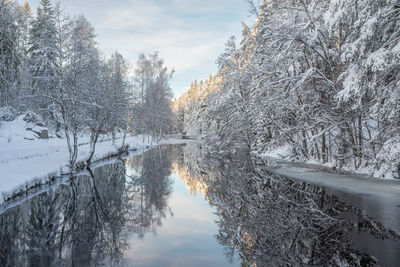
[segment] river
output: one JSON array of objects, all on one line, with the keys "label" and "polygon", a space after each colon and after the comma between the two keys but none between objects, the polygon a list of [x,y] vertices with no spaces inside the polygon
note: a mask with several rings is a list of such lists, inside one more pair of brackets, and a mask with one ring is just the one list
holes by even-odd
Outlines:
[{"label": "river", "polygon": [[[235,266],[400,266],[400,243],[399,228],[387,226],[381,223],[385,218],[374,217],[355,203],[357,196],[336,194],[327,188],[266,173],[246,154],[232,154],[221,156],[212,152],[203,144],[189,143],[185,145],[166,145],[135,155],[113,159],[73,176],[62,177],[53,183],[2,204],[0,208],[0,266]],[[399,210],[390,214],[396,214],[390,221],[400,225],[400,205]]]}]

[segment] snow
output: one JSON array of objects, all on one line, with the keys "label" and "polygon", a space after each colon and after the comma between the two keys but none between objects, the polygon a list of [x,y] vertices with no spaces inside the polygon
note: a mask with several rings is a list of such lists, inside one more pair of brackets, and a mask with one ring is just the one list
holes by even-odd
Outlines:
[{"label": "snow", "polygon": [[[268,150],[262,153],[254,151],[251,153],[264,159],[285,160],[289,160],[294,163],[294,162],[302,164],[303,163],[312,166],[326,169],[333,170],[335,163],[331,162],[323,163],[315,159],[291,158],[291,149],[290,145],[286,144],[284,145],[275,147]],[[358,175],[367,176],[370,178],[375,178],[381,180],[391,180],[398,181],[398,177],[393,172],[388,164],[382,164],[381,168],[377,170],[375,169],[373,163],[368,167],[360,167],[356,170],[353,165],[349,164],[350,165],[343,166],[341,171],[346,173],[349,175]],[[400,155],[400,142],[393,142],[385,145],[382,151],[378,156],[378,157],[387,159],[391,162],[395,162]]]},{"label": "snow", "polygon": [[382,48],[377,51],[370,54],[367,59],[366,62],[367,65],[371,67],[372,71],[376,72],[379,71],[384,71],[387,67],[388,58],[392,57],[390,51],[384,48]]},{"label": "snow", "polygon": [[393,47],[392,52],[396,54],[400,53],[400,43],[397,44]]},{"label": "snow", "polygon": [[376,31],[376,29],[378,26],[378,21],[376,16],[368,19],[362,27],[360,35],[365,39],[369,39],[373,37]]},{"label": "snow", "polygon": [[[22,190],[38,182],[43,183],[51,176],[68,172],[67,164],[68,164],[69,153],[65,139],[56,137],[50,134],[50,139],[38,139],[33,132],[25,130],[29,127],[38,127],[33,124],[23,121],[23,116],[19,116],[18,118],[10,122],[1,121],[0,128],[0,194],[0,203],[3,202],[4,198],[17,191]],[[96,145],[96,151],[92,161],[101,159],[117,152],[122,145],[122,138],[117,138],[114,144],[110,136],[104,134]],[[135,149],[140,150],[160,143],[155,143],[140,135],[138,136],[127,136],[126,141],[130,149]],[[82,136],[79,140],[79,152],[77,162],[84,161],[87,159],[89,152],[89,136]],[[168,140],[161,143],[171,142],[179,142],[179,140]]]},{"label": "snow", "polygon": [[259,155],[262,157],[269,157],[282,159],[283,158],[287,158],[290,154],[290,145],[283,145],[285,146],[280,146],[269,150]]},{"label": "snow", "polygon": [[337,99],[341,102],[345,102],[352,98],[358,99],[357,98],[357,97],[360,93],[360,85],[359,68],[358,64],[352,64],[349,68],[347,72],[346,72],[341,76],[347,75],[344,80],[343,83],[343,90],[339,91],[337,95]]}]

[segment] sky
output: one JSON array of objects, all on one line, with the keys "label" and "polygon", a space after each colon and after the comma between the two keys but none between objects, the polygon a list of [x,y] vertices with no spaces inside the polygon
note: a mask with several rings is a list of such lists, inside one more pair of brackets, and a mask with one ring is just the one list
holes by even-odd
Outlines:
[{"label": "sky", "polygon": [[[61,5],[69,16],[83,14],[96,29],[99,47],[107,57],[117,50],[127,59],[133,69],[140,53],[151,53],[157,50],[161,58],[165,59],[165,65],[176,70],[171,85],[176,98],[189,88],[191,82],[196,79],[200,80],[208,78],[210,72],[215,73],[217,69],[215,62],[219,54],[223,53],[225,41],[233,34],[240,39],[242,26],[241,22],[249,23],[253,20],[249,15],[247,2],[243,0],[61,0]],[[28,0],[29,5],[35,11],[40,0]]]}]

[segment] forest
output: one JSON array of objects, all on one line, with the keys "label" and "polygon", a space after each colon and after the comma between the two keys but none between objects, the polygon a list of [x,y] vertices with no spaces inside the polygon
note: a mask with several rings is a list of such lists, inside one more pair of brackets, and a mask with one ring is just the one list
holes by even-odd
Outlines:
[{"label": "forest", "polygon": [[59,137],[65,138],[69,152],[69,164],[72,168],[76,162],[79,146],[78,139],[83,135],[90,135],[90,149],[87,162],[90,163],[101,134],[112,133],[113,139],[118,133],[125,138],[127,133],[140,134],[148,134],[157,139],[171,127],[172,114],[171,105],[172,92],[169,85],[173,72],[167,68],[157,52],[139,55],[134,74],[129,74],[130,65],[118,51],[107,57],[99,50],[94,27],[81,15],[71,17],[63,11],[59,4],[54,4],[49,0],[42,0],[35,15],[26,1],[22,6],[14,1],[0,0],[0,121],[12,121],[18,116],[24,115],[24,121],[46,126]]},{"label": "forest", "polygon": [[250,151],[263,155],[274,152],[288,159],[312,161],[328,165],[338,170],[356,171],[380,177],[398,177],[400,170],[400,101],[399,77],[400,47],[400,5],[394,0],[363,1],[359,0],[335,0],[327,1],[307,0],[297,1],[279,0],[249,1],[250,11],[255,20],[251,27],[243,23],[241,40],[232,37],[225,43],[225,51],[217,58],[218,72],[203,81],[194,81],[182,96],[172,101],[173,94],[170,84],[174,71],[168,69],[157,52],[140,55],[132,72],[130,65],[118,51],[107,57],[99,50],[94,28],[83,15],[71,17],[49,0],[42,0],[35,15],[26,1],[22,6],[16,2],[2,0],[0,4],[0,120],[11,121],[21,114],[30,114],[27,119],[40,121],[60,136],[65,137],[69,150],[71,167],[76,162],[79,137],[84,133],[90,135],[91,147],[88,158],[90,162],[100,135],[104,133],[120,134],[125,137],[127,133],[148,134],[159,140],[165,133],[180,132],[198,135],[219,146],[221,150],[246,146]]},{"label": "forest", "polygon": [[[141,0],[89,1],[69,0],[65,8],[53,0],[30,0],[35,10],[24,0],[0,0],[0,266],[312,266],[400,266],[400,0],[223,0],[213,1]],[[242,36],[228,38],[235,23]],[[239,24],[238,17],[248,14],[249,22]],[[75,10],[85,11],[87,16],[66,14]],[[214,71],[209,63],[209,56],[215,57]],[[179,95],[187,85],[187,91]]]},{"label": "forest", "polygon": [[251,12],[256,18],[252,26],[243,24],[241,40],[231,38],[226,42],[225,51],[217,58],[218,74],[203,82],[194,82],[189,90],[174,102],[179,128],[184,132],[201,135],[224,150],[234,147],[245,147],[258,154],[267,154],[273,150],[282,152],[282,156],[288,159],[312,161],[329,165],[338,170],[347,170],[365,173],[379,177],[398,177],[400,172],[400,6],[397,0],[332,0],[328,1],[310,0],[291,1],[287,0],[262,0],[259,5],[249,0]]}]

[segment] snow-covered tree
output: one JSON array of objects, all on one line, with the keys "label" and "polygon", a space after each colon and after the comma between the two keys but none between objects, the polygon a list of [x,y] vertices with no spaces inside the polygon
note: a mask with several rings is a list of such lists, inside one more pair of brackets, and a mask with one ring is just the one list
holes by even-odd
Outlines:
[{"label": "snow-covered tree", "polygon": [[41,0],[40,4],[37,10],[37,14],[32,23],[30,34],[29,45],[30,67],[32,75],[32,93],[35,97],[37,106],[45,115],[48,111],[47,109],[53,101],[49,97],[58,85],[61,70],[60,69],[60,63],[58,59],[57,36],[55,9],[49,0]]},{"label": "snow-covered tree", "polygon": [[[241,143],[261,152],[279,146],[285,146],[291,148],[287,156],[293,158],[316,159],[324,163],[329,162],[335,163],[337,167],[350,166],[354,169],[367,168],[373,173],[386,164],[386,170],[397,168],[398,159],[388,155],[399,155],[399,110],[398,106],[399,92],[399,4],[395,1],[364,1],[352,0],[318,1],[265,0],[257,7],[250,0],[252,13],[257,16],[253,27],[244,27],[240,45],[229,39],[225,52],[219,57],[221,80],[218,92],[208,95],[201,106],[190,108],[190,103],[179,110],[185,110],[182,116],[187,127],[192,127],[189,121],[199,119],[207,125],[210,136],[217,136],[212,141],[229,147]],[[200,111],[204,116],[198,118]]]},{"label": "snow-covered tree", "polygon": [[137,105],[136,107],[138,111],[136,120],[140,132],[152,135],[153,137],[160,136],[167,131],[168,131],[172,124],[172,110],[171,106],[172,92],[169,83],[172,77],[174,71],[169,71],[167,67],[164,66],[164,61],[159,56],[157,52],[150,55],[140,55],[136,66],[134,79],[135,83],[136,94],[138,97]]},{"label": "snow-covered tree", "polygon": [[17,7],[13,2],[2,0],[0,2],[0,107],[10,105],[12,104],[14,99],[18,96],[17,90],[20,76],[19,75],[19,68],[22,57],[19,50],[18,37],[19,39],[19,31],[17,19]]}]

